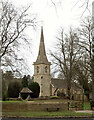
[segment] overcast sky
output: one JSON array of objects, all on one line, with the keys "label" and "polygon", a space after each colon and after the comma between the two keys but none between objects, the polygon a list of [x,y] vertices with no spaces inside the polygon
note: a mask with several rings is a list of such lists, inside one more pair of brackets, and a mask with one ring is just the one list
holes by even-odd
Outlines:
[{"label": "overcast sky", "polygon": [[[90,15],[89,11],[87,11],[83,14],[85,15],[81,14],[84,12],[86,6],[84,5],[82,8],[81,6],[84,2],[86,0],[80,0],[82,1],[76,0],[52,0],[56,2],[56,9],[54,5],[54,4],[51,3],[51,0],[8,0],[10,1],[17,7],[27,6],[31,5],[30,10],[29,8],[29,13],[34,14],[36,14],[38,19],[38,25],[36,31],[28,30],[27,31],[27,36],[28,34],[29,38],[32,38],[32,50],[29,50],[32,51],[32,55],[28,50],[28,52],[22,51],[23,54],[24,52],[23,57],[27,58],[26,59],[26,63],[27,61],[30,71],[31,71],[30,74],[33,75],[33,65],[32,65],[35,61],[37,57],[39,47],[40,35],[40,28],[41,24],[43,25],[44,33],[45,45],[47,53],[48,53],[48,51],[52,49],[54,44],[55,44],[56,40],[56,36],[58,32],[58,31],[61,26],[67,31],[70,26],[78,27],[80,23],[81,19],[83,19],[85,16]],[[90,0],[89,5],[90,13],[92,9],[92,1],[94,0]],[[75,5],[77,1],[79,1],[77,5]],[[49,60],[51,59],[49,58],[48,58]],[[42,21],[44,22],[41,22]]]}]

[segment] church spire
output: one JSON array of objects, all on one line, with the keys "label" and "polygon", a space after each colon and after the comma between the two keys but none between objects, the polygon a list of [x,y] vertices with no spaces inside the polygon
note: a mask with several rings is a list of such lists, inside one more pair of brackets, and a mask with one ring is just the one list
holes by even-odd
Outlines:
[{"label": "church spire", "polygon": [[49,63],[46,55],[46,54],[44,41],[43,28],[42,26],[41,28],[41,32],[40,43],[38,56],[36,62],[33,63],[36,64],[50,64],[50,61]]},{"label": "church spire", "polygon": [[41,35],[40,42],[44,42],[44,38],[43,31],[43,26],[41,26]]}]

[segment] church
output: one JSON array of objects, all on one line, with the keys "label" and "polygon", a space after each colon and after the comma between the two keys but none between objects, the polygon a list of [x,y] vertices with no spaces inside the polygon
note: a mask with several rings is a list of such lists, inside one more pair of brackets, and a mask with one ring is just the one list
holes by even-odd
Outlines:
[{"label": "church", "polygon": [[51,94],[51,82],[50,67],[51,64],[48,60],[46,54],[45,46],[44,42],[43,27],[41,27],[41,32],[40,43],[38,56],[36,62],[34,62],[34,73],[33,78],[34,76],[34,82],[37,82],[39,84],[40,88],[40,96],[50,96]]},{"label": "church", "polygon": [[[39,50],[36,62],[34,62],[34,73],[33,78],[34,82],[37,82],[39,84],[40,88],[40,95],[38,96],[43,97],[55,95],[57,95],[57,91],[59,90],[60,92],[60,90],[64,92],[64,94],[67,94],[67,89],[66,91],[67,85],[67,84],[65,80],[56,78],[52,78],[50,72],[51,61],[50,63],[48,60],[46,54],[44,39],[43,31],[43,27],[41,27],[41,31],[40,40]],[[79,92],[79,88],[73,84],[71,86],[71,93],[73,96],[76,92],[76,94],[80,94]]]}]

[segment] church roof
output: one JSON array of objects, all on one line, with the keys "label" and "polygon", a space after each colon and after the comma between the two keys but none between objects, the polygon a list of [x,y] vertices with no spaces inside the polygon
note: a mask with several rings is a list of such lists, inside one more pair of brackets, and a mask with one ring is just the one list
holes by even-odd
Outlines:
[{"label": "church roof", "polygon": [[[64,79],[52,78],[51,77],[51,81],[52,87],[62,89],[66,89],[67,87],[67,83]],[[78,87],[73,81],[71,84],[71,88],[75,89],[76,90],[81,89],[81,86],[78,85]]]},{"label": "church roof", "polygon": [[56,78],[51,78],[51,83],[54,88],[57,88],[62,89],[62,88],[66,89],[67,87],[67,82],[66,84],[65,80]]},{"label": "church roof", "polygon": [[41,28],[41,32],[40,43],[38,56],[36,62],[33,63],[36,64],[52,64],[49,62],[48,61],[46,54],[44,41],[43,28],[42,26]]},{"label": "church roof", "polygon": [[33,93],[28,87],[24,87],[21,91],[20,93]]}]

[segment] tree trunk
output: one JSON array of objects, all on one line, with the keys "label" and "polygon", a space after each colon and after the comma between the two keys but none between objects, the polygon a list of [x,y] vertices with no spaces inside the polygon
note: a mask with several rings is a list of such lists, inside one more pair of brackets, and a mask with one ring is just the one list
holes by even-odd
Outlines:
[{"label": "tree trunk", "polygon": [[94,55],[91,60],[91,69],[92,81],[92,99],[94,102]]},{"label": "tree trunk", "polygon": [[[92,99],[94,102],[94,73],[92,73]],[[93,68],[93,70],[94,70],[94,69]]]},{"label": "tree trunk", "polygon": [[70,89],[71,91],[71,85],[69,81],[68,80],[67,86],[67,90],[68,98],[71,99],[71,94]]},{"label": "tree trunk", "polygon": [[94,83],[93,81],[92,88],[92,99],[94,102]]},{"label": "tree trunk", "polygon": [[[0,101],[2,98],[2,76],[1,63],[1,58],[0,60]],[[0,113],[2,113],[2,102],[0,102]]]}]

